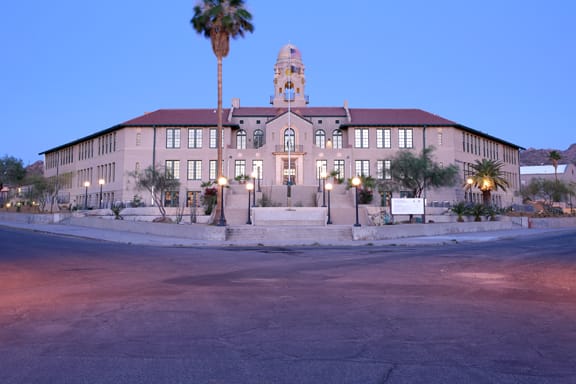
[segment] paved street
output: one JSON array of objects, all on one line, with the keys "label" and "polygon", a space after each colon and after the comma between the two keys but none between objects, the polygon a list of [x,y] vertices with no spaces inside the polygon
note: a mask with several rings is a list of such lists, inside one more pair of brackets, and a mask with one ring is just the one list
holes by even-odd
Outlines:
[{"label": "paved street", "polygon": [[0,383],[156,383],[245,384],[518,383],[576,383],[576,231],[567,229],[490,242],[419,246],[370,245],[331,247],[146,247],[51,235],[1,227],[0,238]]}]

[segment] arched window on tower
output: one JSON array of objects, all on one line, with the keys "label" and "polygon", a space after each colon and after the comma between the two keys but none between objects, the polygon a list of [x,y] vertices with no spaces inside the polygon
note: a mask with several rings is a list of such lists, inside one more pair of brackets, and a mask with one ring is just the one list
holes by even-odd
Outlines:
[{"label": "arched window on tower", "polygon": [[294,151],[295,149],[295,133],[293,129],[291,128],[287,128],[284,132],[284,150],[287,151]]},{"label": "arched window on tower", "polygon": [[320,129],[319,129],[315,131],[315,143],[317,147],[321,148],[325,148],[326,142],[326,134],[324,130]]},{"label": "arched window on tower", "polygon": [[339,129],[335,129],[332,133],[333,148],[340,149],[342,148],[343,144],[343,134],[341,130]]},{"label": "arched window on tower", "polygon": [[263,146],[264,144],[264,134],[263,130],[259,129],[256,129],[254,132],[253,138],[254,148],[259,148]]},{"label": "arched window on tower", "polygon": [[294,85],[291,81],[287,81],[284,87],[284,97],[285,101],[294,101],[295,94],[294,89]]},{"label": "arched window on tower", "polygon": [[236,139],[237,149],[246,149],[246,139],[247,135],[245,130],[239,130],[236,135]]}]

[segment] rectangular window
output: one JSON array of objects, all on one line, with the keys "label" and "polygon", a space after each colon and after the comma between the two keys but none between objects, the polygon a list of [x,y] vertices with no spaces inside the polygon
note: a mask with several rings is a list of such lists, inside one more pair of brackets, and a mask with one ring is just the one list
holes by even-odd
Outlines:
[{"label": "rectangular window", "polygon": [[316,175],[317,179],[320,179],[322,174],[323,173],[328,174],[327,164],[327,160],[316,160]]},{"label": "rectangular window", "polygon": [[252,160],[252,172],[255,172],[256,176],[256,178],[262,180],[263,176],[263,160]]},{"label": "rectangular window", "polygon": [[212,180],[216,180],[217,178],[217,160],[210,160],[209,163],[209,179]]},{"label": "rectangular window", "polygon": [[213,149],[217,148],[217,129],[215,128],[210,128],[209,135],[209,148]]},{"label": "rectangular window", "polygon": [[164,206],[169,207],[178,207],[179,205],[179,192],[177,191],[165,191],[164,198]]},{"label": "rectangular window", "polygon": [[338,172],[338,174],[336,177],[340,179],[344,179],[345,177],[345,160],[334,160],[334,169],[332,169],[336,172]]},{"label": "rectangular window", "polygon": [[369,130],[366,128],[355,128],[354,133],[355,131],[355,148],[368,148],[369,142],[368,138],[368,134]]},{"label": "rectangular window", "polygon": [[187,179],[190,180],[201,180],[202,178],[202,161],[200,160],[189,160],[187,164],[188,164],[187,171]]},{"label": "rectangular window", "polygon": [[170,129],[166,129],[166,148],[180,148],[180,129],[178,128],[168,128]]},{"label": "rectangular window", "polygon": [[376,144],[377,148],[391,148],[391,131],[390,129],[386,129],[380,128],[381,129],[377,129],[376,133],[377,135],[376,140]]},{"label": "rectangular window", "polygon": [[358,176],[370,176],[370,171],[369,160],[355,160],[355,175]]},{"label": "rectangular window", "polygon": [[378,160],[376,165],[377,167],[377,178],[381,180],[390,180],[391,178],[391,161],[389,160]]},{"label": "rectangular window", "polygon": [[178,160],[166,160],[165,164],[166,172],[166,177],[170,179],[179,179],[180,177],[180,161]]},{"label": "rectangular window", "polygon": [[235,160],[235,167],[234,176],[237,177],[246,175],[246,160]]},{"label": "rectangular window", "polygon": [[399,136],[399,148],[413,148],[413,133],[412,129],[400,129],[398,130]]},{"label": "rectangular window", "polygon": [[198,128],[192,128],[188,130],[188,148],[193,149],[197,149],[202,148],[202,129]]}]

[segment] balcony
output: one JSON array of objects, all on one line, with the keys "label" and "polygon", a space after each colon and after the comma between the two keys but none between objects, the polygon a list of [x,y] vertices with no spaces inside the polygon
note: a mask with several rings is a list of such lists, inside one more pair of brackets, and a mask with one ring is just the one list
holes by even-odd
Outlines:
[{"label": "balcony", "polygon": [[[282,145],[275,145],[275,153],[288,153],[288,148]],[[294,146],[290,151],[290,152],[295,153],[303,153],[303,145],[298,145]]]}]

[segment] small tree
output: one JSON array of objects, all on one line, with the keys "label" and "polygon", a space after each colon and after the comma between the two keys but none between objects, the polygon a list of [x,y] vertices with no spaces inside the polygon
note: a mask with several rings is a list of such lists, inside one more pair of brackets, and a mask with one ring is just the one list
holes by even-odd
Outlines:
[{"label": "small tree", "polygon": [[129,172],[129,176],[135,178],[136,189],[140,191],[145,190],[151,194],[154,204],[157,206],[162,217],[162,219],[166,219],[166,210],[165,210],[163,197],[166,191],[172,191],[180,189],[180,184],[179,180],[175,178],[170,171],[162,167],[156,166],[150,166],[141,173],[136,171],[132,172]]},{"label": "small tree", "polygon": [[380,184],[382,190],[397,190],[401,189],[410,191],[413,197],[420,198],[425,188],[437,188],[451,186],[455,184],[458,173],[458,168],[454,165],[450,165],[445,167],[433,161],[432,157],[433,147],[427,147],[417,156],[411,152],[405,151],[399,152],[397,156],[391,160],[391,180]]},{"label": "small tree", "polygon": [[5,155],[4,157],[0,158],[0,190],[5,186],[3,185],[19,186],[25,177],[26,173],[22,160],[16,158],[12,156]]},{"label": "small tree", "polygon": [[552,211],[552,203],[560,201],[571,193],[573,193],[573,189],[565,183],[558,181],[554,181],[542,178],[533,178],[521,191],[522,197],[526,200],[538,201],[539,200],[543,202],[545,210]]}]

